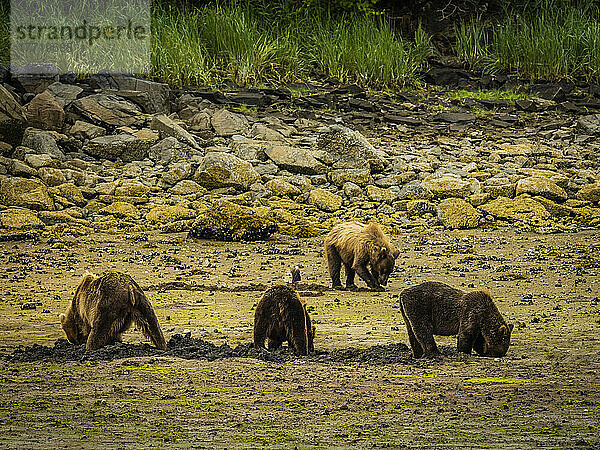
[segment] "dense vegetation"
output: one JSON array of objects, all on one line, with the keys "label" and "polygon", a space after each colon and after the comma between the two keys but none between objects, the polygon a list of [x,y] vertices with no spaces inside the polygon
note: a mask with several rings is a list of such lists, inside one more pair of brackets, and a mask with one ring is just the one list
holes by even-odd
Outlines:
[{"label": "dense vegetation", "polygon": [[[418,83],[420,72],[426,68],[427,57],[449,48],[466,66],[486,72],[511,72],[530,79],[584,79],[594,82],[600,81],[600,14],[596,1],[539,0],[515,6],[516,2],[506,3],[503,10],[498,2],[489,2],[490,9],[484,11],[482,2],[466,0],[448,13],[434,2],[406,2],[422,13],[423,27],[415,12],[410,33],[396,21],[398,14],[387,14],[383,7],[394,8],[394,2],[370,0],[282,0],[271,2],[260,0],[243,0],[218,2],[162,0],[153,4],[152,19],[153,32],[151,77],[177,85],[218,85],[228,80],[243,85],[275,85],[318,77],[332,77],[344,83],[355,83],[375,88],[399,87]],[[9,63],[9,42],[8,7],[0,5],[0,63]],[[444,17],[446,27],[441,31],[431,27],[432,8]],[[449,46],[436,44],[450,42]]]}]

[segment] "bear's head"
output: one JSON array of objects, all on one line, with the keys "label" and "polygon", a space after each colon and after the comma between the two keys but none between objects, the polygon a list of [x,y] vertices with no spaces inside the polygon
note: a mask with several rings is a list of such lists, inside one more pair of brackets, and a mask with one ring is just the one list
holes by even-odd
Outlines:
[{"label": "bear's head", "polygon": [[370,259],[371,272],[380,286],[386,286],[390,275],[394,271],[395,261],[399,254],[399,250],[391,250],[386,246],[374,245],[371,250]]},{"label": "bear's head", "polygon": [[496,357],[501,357],[507,354],[509,348],[511,335],[513,328],[513,324],[508,324],[502,323],[499,327],[490,331],[490,333],[483,336],[483,343],[481,353],[483,356]]},{"label": "bear's head", "polygon": [[61,323],[63,329],[69,342],[76,345],[81,344],[85,342],[82,332],[76,320],[72,308],[72,304],[70,304],[66,311],[66,313],[59,316]]}]

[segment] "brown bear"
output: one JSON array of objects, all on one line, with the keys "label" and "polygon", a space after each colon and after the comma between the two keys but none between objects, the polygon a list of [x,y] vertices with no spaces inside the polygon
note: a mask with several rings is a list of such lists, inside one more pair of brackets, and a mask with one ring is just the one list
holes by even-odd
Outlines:
[{"label": "brown bear", "polygon": [[86,351],[95,350],[109,343],[121,340],[121,334],[125,332],[133,321],[138,326],[145,336],[149,338],[158,349],[166,350],[166,343],[153,308],[140,287],[130,276],[119,272],[108,272],[98,277],[91,274],[86,274],[80,283],[72,300],[65,313],[60,315],[61,324],[69,341],[74,344],[86,343]]},{"label": "brown bear", "polygon": [[457,351],[470,354],[473,348],[480,356],[503,357],[508,351],[513,324],[507,324],[488,293],[484,291],[464,292],[440,282],[427,282],[405,289],[400,295],[401,308],[414,358],[434,356],[440,354],[432,335],[450,336],[458,334]]},{"label": "brown bear", "polygon": [[342,287],[340,279],[340,269],[343,262],[346,275],[346,288],[351,290],[358,289],[353,280],[356,273],[366,282],[368,287],[381,292],[394,268],[395,260],[398,256],[399,252],[383,232],[377,222],[366,225],[358,222],[346,222],[333,227],[324,240],[324,247],[333,288],[338,290]]},{"label": "brown bear", "polygon": [[264,293],[255,310],[254,335],[254,345],[256,349],[265,348],[265,339],[268,339],[268,347],[270,351],[278,349],[284,341],[288,341],[289,347],[298,355],[307,355],[314,352],[314,342],[315,328],[306,309],[306,305],[295,290],[285,285],[274,285]]}]

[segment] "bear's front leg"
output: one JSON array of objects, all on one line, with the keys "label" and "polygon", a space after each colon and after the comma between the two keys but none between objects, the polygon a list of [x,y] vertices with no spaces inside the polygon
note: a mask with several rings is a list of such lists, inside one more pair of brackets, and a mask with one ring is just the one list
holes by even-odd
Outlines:
[{"label": "bear's front leg", "polygon": [[471,354],[472,351],[476,333],[474,331],[471,327],[465,327],[461,326],[459,330],[457,342],[457,350],[462,353]]},{"label": "bear's front leg", "polygon": [[359,276],[359,277],[365,281],[368,287],[374,290],[382,291],[383,289],[379,284],[365,265],[357,264],[353,264],[352,268]]}]

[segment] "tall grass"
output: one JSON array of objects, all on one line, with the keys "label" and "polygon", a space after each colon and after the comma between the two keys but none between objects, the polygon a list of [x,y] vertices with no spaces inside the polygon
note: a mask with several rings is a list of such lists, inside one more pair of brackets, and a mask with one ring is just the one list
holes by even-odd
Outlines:
[{"label": "tall grass", "polygon": [[8,6],[5,2],[0,2],[0,64],[5,65],[9,64],[10,42],[10,32],[9,11]]},{"label": "tall grass", "polygon": [[489,31],[489,42],[484,31],[484,27],[480,19],[461,24],[456,29],[456,54],[469,65],[477,65],[490,71],[503,71],[515,73],[525,77],[555,80],[566,78],[584,77],[592,81],[600,81],[600,13],[592,1],[576,3],[556,0],[540,0],[517,16],[506,11],[503,20]]},{"label": "tall grass", "polygon": [[353,82],[376,87],[402,85],[414,82],[418,71],[431,51],[430,37],[419,28],[415,43],[407,43],[398,36],[387,21],[367,16],[353,16],[352,20],[335,19],[319,10],[287,8],[283,2],[277,7],[253,9],[236,3],[226,3],[195,9],[188,7],[177,9],[157,8],[154,13],[153,75],[176,84],[219,82],[228,79],[243,85],[274,84],[306,78],[315,71],[348,83]]}]

